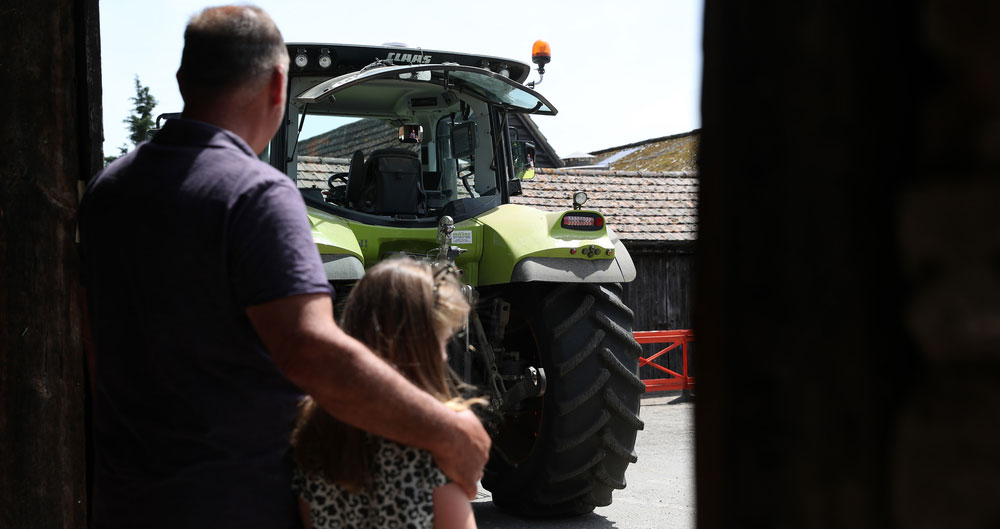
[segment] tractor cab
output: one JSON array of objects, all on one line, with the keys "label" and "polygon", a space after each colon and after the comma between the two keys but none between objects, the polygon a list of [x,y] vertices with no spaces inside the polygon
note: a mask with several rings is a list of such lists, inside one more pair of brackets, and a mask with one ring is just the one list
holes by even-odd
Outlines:
[{"label": "tractor cab", "polygon": [[[447,63],[427,63],[437,52],[402,53],[391,48],[372,48],[370,56],[384,56],[347,73],[322,76],[323,63],[333,72],[333,58],[339,48],[324,47],[325,54],[306,45],[288,45],[294,59],[290,75],[288,113],[283,133],[271,144],[284,143],[285,156],[271,162],[295,179],[301,156],[317,156],[339,161],[339,169],[320,187],[303,190],[310,205],[342,217],[376,225],[433,227],[444,214],[458,222],[508,202],[510,195],[520,193],[520,179],[531,174],[529,145],[511,138],[506,117],[512,112],[554,115],[557,110],[540,94],[520,83],[529,71],[527,65],[496,62],[493,68],[488,57],[452,56]],[[310,51],[315,51],[315,65],[311,65]],[[396,64],[405,57],[410,64]]]}]

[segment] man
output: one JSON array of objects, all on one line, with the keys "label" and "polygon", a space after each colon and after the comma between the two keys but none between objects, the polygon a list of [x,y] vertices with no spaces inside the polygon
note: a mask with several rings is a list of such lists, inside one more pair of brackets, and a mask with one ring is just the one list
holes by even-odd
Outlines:
[{"label": "man", "polygon": [[378,435],[431,451],[440,467],[472,497],[489,449],[489,438],[472,413],[455,413],[412,385],[334,324],[330,293],[298,190],[286,176],[256,159],[276,131],[285,110],[288,56],[281,35],[270,18],[258,7],[226,6],[208,9],[192,18],[185,32],[185,47],[177,79],[185,105],[182,119],[169,120],[157,136],[107,168],[90,183],[80,210],[81,249],[96,353],[94,411],[96,461],[93,511],[94,527],[296,527],[298,523],[286,455],[289,429],[302,391],[309,393],[334,416]]}]

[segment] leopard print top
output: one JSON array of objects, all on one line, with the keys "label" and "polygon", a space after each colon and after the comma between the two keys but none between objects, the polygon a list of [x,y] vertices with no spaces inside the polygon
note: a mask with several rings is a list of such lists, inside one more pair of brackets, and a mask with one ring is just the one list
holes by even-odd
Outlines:
[{"label": "leopard print top", "polygon": [[293,489],[309,506],[313,529],[357,529],[376,528],[433,529],[433,490],[447,482],[445,475],[439,470],[429,452],[380,439],[373,463],[372,485],[364,491],[353,494],[319,476],[307,475],[296,466],[293,478]]}]

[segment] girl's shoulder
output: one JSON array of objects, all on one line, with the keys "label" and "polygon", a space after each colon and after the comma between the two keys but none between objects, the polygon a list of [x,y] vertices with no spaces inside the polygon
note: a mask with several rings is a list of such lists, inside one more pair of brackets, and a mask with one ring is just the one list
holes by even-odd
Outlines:
[{"label": "girl's shoulder", "polygon": [[297,495],[308,503],[313,529],[322,529],[345,526],[378,528],[389,527],[410,527],[433,528],[434,512],[433,494],[435,489],[447,483],[447,479],[434,462],[429,452],[381,439],[373,439],[374,453],[371,484],[360,492],[352,493],[318,476],[305,473],[296,464],[293,476],[293,487]]}]

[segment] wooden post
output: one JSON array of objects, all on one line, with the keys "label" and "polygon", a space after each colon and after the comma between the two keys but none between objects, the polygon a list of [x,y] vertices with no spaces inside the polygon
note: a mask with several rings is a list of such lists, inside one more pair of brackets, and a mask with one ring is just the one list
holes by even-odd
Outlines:
[{"label": "wooden post", "polygon": [[695,330],[698,337],[697,480],[699,528],[863,528],[986,527],[997,524],[996,491],[1000,490],[1000,356],[1000,78],[1000,40],[996,36],[997,5],[979,2],[749,2],[708,0],[705,11],[703,117]]},{"label": "wooden post", "polygon": [[99,27],[97,0],[15,0],[5,3],[0,18],[0,82],[4,96],[0,108],[0,294],[0,527],[81,528],[87,525],[86,467],[85,375],[81,346],[78,265],[75,237],[78,180],[88,178],[102,164]]}]

